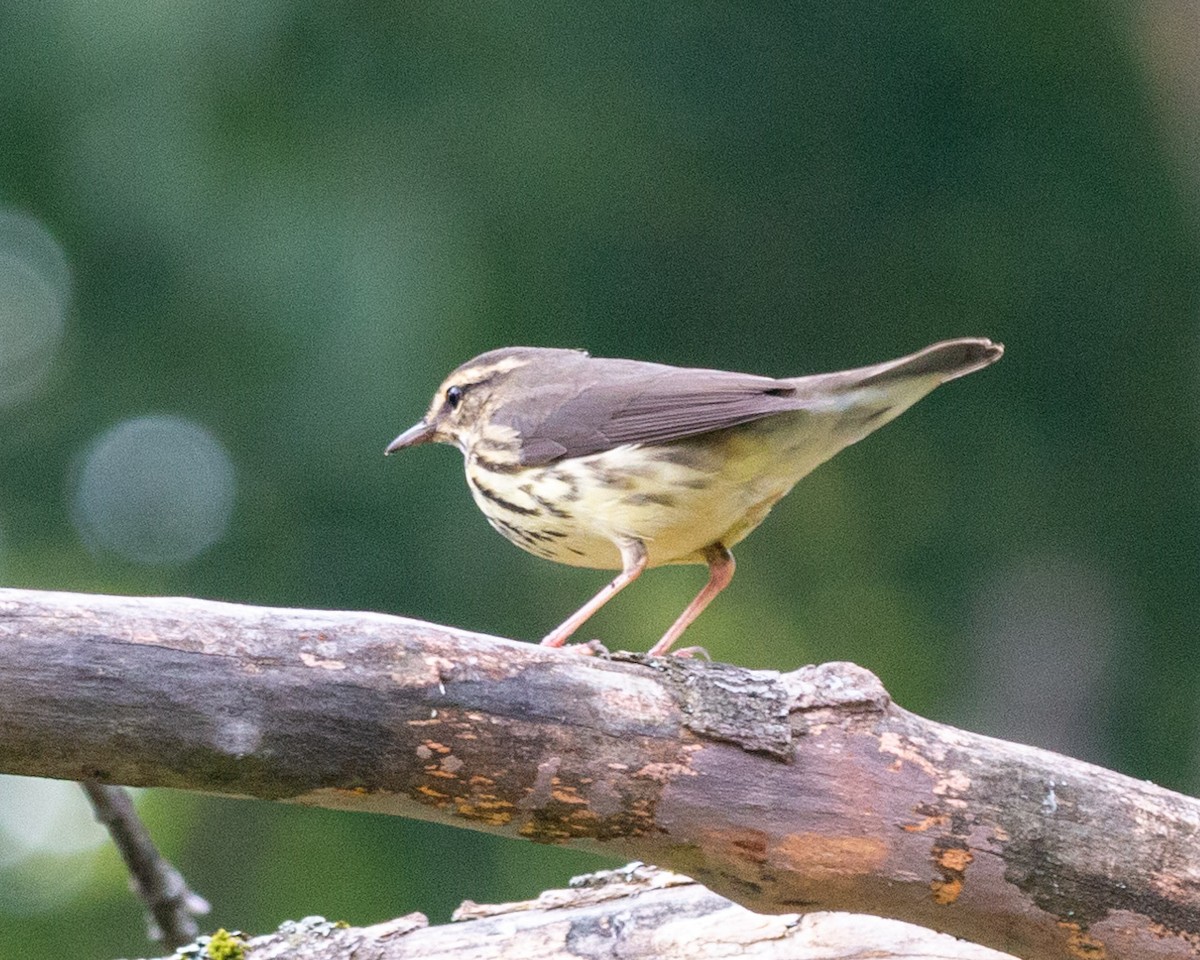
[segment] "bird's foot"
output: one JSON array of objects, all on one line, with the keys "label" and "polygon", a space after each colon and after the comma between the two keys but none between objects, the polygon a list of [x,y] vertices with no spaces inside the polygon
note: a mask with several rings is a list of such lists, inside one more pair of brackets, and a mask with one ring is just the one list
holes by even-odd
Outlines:
[{"label": "bird's foot", "polygon": [[708,662],[713,662],[711,656],[706,649],[700,646],[690,646],[674,651],[673,655],[677,657],[686,658],[690,658],[698,655]]},{"label": "bird's foot", "polygon": [[583,643],[573,644],[563,648],[583,656],[589,656],[610,657],[609,649],[597,639],[593,639]]}]

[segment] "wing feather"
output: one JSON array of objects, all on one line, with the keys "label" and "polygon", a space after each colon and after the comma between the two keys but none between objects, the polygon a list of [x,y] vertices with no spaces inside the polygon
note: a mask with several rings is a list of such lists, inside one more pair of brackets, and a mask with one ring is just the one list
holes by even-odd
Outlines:
[{"label": "wing feather", "polygon": [[531,466],[543,465],[562,458],[586,456],[627,444],[667,442],[740,424],[802,406],[792,385],[785,381],[744,374],[587,358],[574,384],[556,384],[526,391],[522,402],[496,412],[494,419],[513,427],[521,437],[520,463]]}]

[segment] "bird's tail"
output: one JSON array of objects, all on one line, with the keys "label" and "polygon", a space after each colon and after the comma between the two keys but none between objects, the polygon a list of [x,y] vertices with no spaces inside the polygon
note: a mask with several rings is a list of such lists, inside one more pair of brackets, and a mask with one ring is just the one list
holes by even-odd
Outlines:
[{"label": "bird's tail", "polygon": [[984,338],[960,338],[934,344],[908,356],[847,373],[858,373],[860,386],[870,386],[896,379],[921,378],[934,375],[941,382],[946,382],[979,370],[999,360],[1003,354],[1004,346]]},{"label": "bird's tail", "polygon": [[856,388],[883,387],[897,381],[921,380],[934,377],[938,383],[943,383],[982,369],[1000,359],[1004,351],[1004,346],[984,338],[960,338],[937,343],[904,357],[869,366],[840,372],[830,376]]},{"label": "bird's tail", "polygon": [[904,357],[868,366],[833,373],[795,378],[791,381],[801,395],[811,392],[827,395],[845,392],[885,392],[902,384],[925,383],[927,393],[937,385],[981,369],[995,362],[1003,355],[1004,346],[985,338],[961,338],[937,343]]},{"label": "bird's tail", "polygon": [[790,380],[803,407],[812,413],[830,418],[838,449],[854,442],[893,419],[939,385],[988,366],[1002,356],[1004,347],[985,338],[961,338],[934,344],[907,356],[873,365],[834,373],[803,377]]}]

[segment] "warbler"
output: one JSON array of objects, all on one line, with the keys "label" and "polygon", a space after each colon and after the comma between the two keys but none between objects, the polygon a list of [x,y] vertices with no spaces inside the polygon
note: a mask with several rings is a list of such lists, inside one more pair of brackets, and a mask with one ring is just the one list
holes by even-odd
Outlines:
[{"label": "warbler", "polygon": [[385,454],[426,442],[454,443],[464,454],[466,479],[474,500],[491,525],[511,542],[535,555],[574,566],[621,571],[610,583],[542,640],[544,645],[561,646],[601,607],[648,568],[668,564],[707,563],[710,579],[648,653],[662,656],[734,576],[731,549],[761,523],[771,509],[800,479],[844,448],[889,422],[940,384],[988,366],[1002,356],[1003,346],[980,337],[939,342],[900,359],[840,372],[781,379],[707,369],[689,369],[633,360],[592,358],[586,351],[511,346],[482,354],[455,369],[439,386],[424,418],[392,440]]}]

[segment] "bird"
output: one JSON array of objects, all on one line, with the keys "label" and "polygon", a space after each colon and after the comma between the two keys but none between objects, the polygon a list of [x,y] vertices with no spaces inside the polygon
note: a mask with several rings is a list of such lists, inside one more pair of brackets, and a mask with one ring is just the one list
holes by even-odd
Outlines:
[{"label": "bird", "polygon": [[671,564],[706,564],[708,581],[647,655],[665,656],[687,628],[734,577],[732,549],[764,520],[771,508],[814,468],[890,421],[941,384],[989,366],[1003,356],[1004,346],[985,338],[961,338],[938,342],[901,358],[845,371],[780,379],[721,370],[685,368],[635,360],[593,357],[583,350],[511,346],[486,352],[454,369],[440,384],[424,417],[389,443],[384,454],[430,442],[453,444],[464,454],[465,474],[472,497],[492,527],[516,545],[537,556],[573,566],[618,571],[614,579],[541,641],[544,646],[561,647],[592,615],[649,568]]}]

